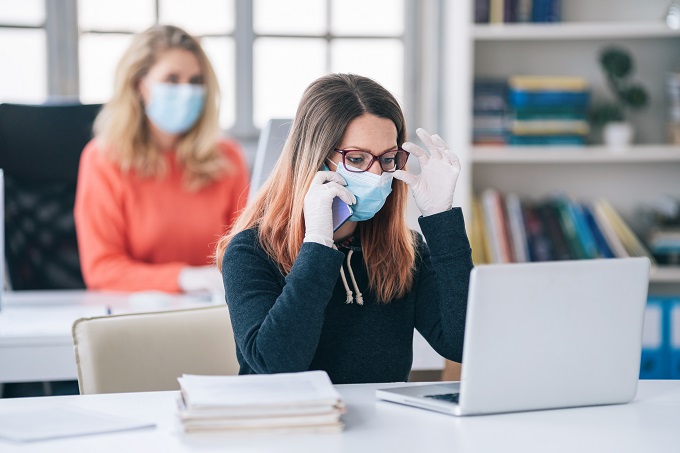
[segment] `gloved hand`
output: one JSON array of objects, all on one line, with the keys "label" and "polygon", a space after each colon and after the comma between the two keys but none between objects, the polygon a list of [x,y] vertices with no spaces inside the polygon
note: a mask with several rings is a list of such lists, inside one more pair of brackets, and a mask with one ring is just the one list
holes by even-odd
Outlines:
[{"label": "gloved hand", "polygon": [[305,233],[304,242],[313,242],[325,245],[329,247],[333,247],[333,228],[332,205],[334,197],[338,197],[350,206],[356,202],[356,198],[349,190],[345,188],[346,182],[339,174],[329,171],[318,171],[314,177],[309,189],[304,199],[304,205],[303,210],[306,228]]},{"label": "gloved hand", "polygon": [[212,293],[224,293],[224,287],[222,277],[218,269],[213,266],[205,266],[197,267],[187,266],[182,269],[178,276],[178,285],[183,292],[204,291]]},{"label": "gloved hand", "polygon": [[424,129],[420,128],[415,131],[430,152],[429,156],[425,150],[410,142],[405,142],[401,147],[418,158],[422,170],[420,175],[414,175],[403,170],[394,171],[394,177],[404,182],[410,187],[416,203],[423,216],[427,216],[443,212],[452,208],[455,187],[461,168],[460,162],[456,154],[448,148],[445,142],[437,135],[430,135]]}]

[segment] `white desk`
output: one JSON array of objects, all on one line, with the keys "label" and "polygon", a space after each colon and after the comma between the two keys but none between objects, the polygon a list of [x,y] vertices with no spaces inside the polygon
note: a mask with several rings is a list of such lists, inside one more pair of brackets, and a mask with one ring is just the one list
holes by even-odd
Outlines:
[{"label": "white desk", "polygon": [[156,429],[98,435],[26,444],[10,443],[0,440],[0,449],[3,453],[44,451],[69,453],[78,451],[119,452],[247,451],[258,452],[438,452],[618,452],[677,452],[680,448],[680,381],[641,381],[635,402],[622,405],[460,418],[375,400],[374,390],[385,385],[347,385],[338,387],[349,409],[343,417],[346,427],[344,432],[337,434],[268,434],[184,433],[176,418],[175,392],[162,392],[32,398],[0,400],[0,412],[24,409],[40,410],[53,405],[71,404],[85,409],[157,423]]},{"label": "white desk", "polygon": [[0,315],[0,382],[20,382],[66,380],[76,380],[77,376],[71,331],[72,324],[77,318],[107,315],[109,311],[113,314],[169,310],[211,305],[212,301],[189,296],[143,293],[129,294],[123,293],[81,291],[19,291],[4,293]]}]

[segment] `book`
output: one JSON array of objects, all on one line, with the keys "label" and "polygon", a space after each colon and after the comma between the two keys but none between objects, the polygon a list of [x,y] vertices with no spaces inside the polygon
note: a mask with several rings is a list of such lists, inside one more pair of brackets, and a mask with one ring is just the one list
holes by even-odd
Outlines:
[{"label": "book", "polygon": [[600,206],[602,210],[626,249],[631,256],[645,256],[649,258],[652,264],[656,264],[655,259],[630,228],[609,203],[609,202],[603,199],[599,199],[596,203]]},{"label": "book", "polygon": [[558,106],[562,107],[567,106],[577,107],[586,109],[589,103],[590,96],[589,92],[571,91],[537,91],[510,89],[508,93],[508,103],[515,108],[546,106]]},{"label": "book", "polygon": [[541,120],[547,121],[564,120],[572,120],[587,121],[585,110],[578,108],[562,108],[558,106],[549,106],[551,107],[521,108],[516,108],[507,115],[507,121],[514,121]]},{"label": "book", "polygon": [[516,90],[535,91],[561,91],[568,92],[572,91],[577,92],[589,90],[589,84],[587,79],[580,77],[558,76],[513,76],[508,79],[508,83],[509,87]]},{"label": "book", "polygon": [[490,252],[489,257],[491,263],[506,263],[510,261],[505,250],[508,245],[503,243],[504,237],[504,226],[502,223],[502,215],[500,211],[499,195],[497,191],[493,189],[486,189],[481,193],[483,212],[483,216],[485,220],[485,225],[490,244]]},{"label": "book", "polygon": [[525,229],[527,237],[527,242],[529,249],[530,261],[549,261],[553,259],[552,249],[543,224],[538,214],[535,206],[525,201],[522,205],[523,219],[525,223]]},{"label": "book", "polygon": [[527,262],[530,260],[527,241],[527,235],[524,226],[524,222],[522,212],[521,202],[517,194],[512,193],[508,193],[505,198],[506,210],[508,218],[508,229],[515,262]]},{"label": "book", "polygon": [[585,140],[583,136],[579,135],[508,135],[506,140],[508,145],[523,146],[581,146],[585,145]]},{"label": "book", "polygon": [[570,120],[572,119],[559,120],[537,119],[528,120],[510,120],[508,126],[509,132],[516,135],[587,135],[590,129],[588,122],[581,120]]},{"label": "book", "polygon": [[548,239],[550,242],[553,254],[551,259],[558,260],[568,260],[574,258],[571,253],[564,232],[560,224],[558,212],[553,202],[547,201],[538,206],[538,212],[546,230]]},{"label": "book", "polygon": [[470,242],[472,250],[472,255],[473,263],[478,264],[484,264],[489,262],[489,257],[487,249],[488,245],[488,238],[485,233],[483,209],[480,201],[478,198],[474,198],[472,202],[473,215],[472,226],[470,237]]},{"label": "book", "polygon": [[581,208],[588,226],[592,234],[598,250],[598,255],[603,258],[611,258],[615,256],[608,244],[599,226],[596,221],[591,209],[589,205],[582,203]]},{"label": "book", "polygon": [[532,0],[518,0],[517,11],[517,22],[523,22],[521,23],[531,22],[532,18]]},{"label": "book", "polygon": [[607,217],[599,203],[593,202],[590,206],[591,211],[593,214],[599,228],[605,238],[608,245],[612,251],[615,257],[620,258],[630,257],[631,256],[626,249]]},{"label": "book", "polygon": [[544,22],[561,22],[561,0],[533,0],[532,9],[532,21],[541,23]]},{"label": "book", "polygon": [[338,431],[342,429],[341,415],[345,412],[345,406],[339,394],[324,371],[309,371],[297,373],[284,373],[267,375],[215,376],[184,375],[178,379],[181,389],[178,401],[178,414],[186,431],[216,430],[231,431],[294,431],[319,432]]},{"label": "book", "polygon": [[559,197],[553,201],[558,217],[569,251],[570,257],[576,259],[583,259],[588,257],[585,252],[579,240],[576,230],[574,219],[570,212],[567,199],[566,201],[564,197]]},{"label": "book", "polygon": [[475,23],[489,23],[489,0],[475,0],[474,7],[474,19]]},{"label": "book", "polygon": [[504,22],[504,16],[505,8],[504,4],[506,0],[490,0],[489,17],[489,23],[496,24],[500,24]]},{"label": "book", "polygon": [[590,259],[599,257],[598,248],[593,233],[585,217],[584,210],[580,204],[570,199],[566,199],[565,201],[567,205],[568,211],[573,221],[578,239],[580,243],[586,258]]}]

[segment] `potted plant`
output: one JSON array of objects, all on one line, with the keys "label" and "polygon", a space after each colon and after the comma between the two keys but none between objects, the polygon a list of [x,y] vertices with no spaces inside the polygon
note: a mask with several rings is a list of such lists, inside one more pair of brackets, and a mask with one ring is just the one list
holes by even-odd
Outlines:
[{"label": "potted plant", "polygon": [[630,110],[641,110],[648,104],[648,93],[641,84],[632,82],[630,78],[634,69],[632,57],[627,50],[619,47],[607,47],[600,55],[599,62],[602,68],[609,87],[615,100],[596,103],[591,110],[591,123],[597,129],[602,129],[603,139],[606,145],[621,148],[631,143],[633,136],[633,127],[626,119],[626,112]]}]

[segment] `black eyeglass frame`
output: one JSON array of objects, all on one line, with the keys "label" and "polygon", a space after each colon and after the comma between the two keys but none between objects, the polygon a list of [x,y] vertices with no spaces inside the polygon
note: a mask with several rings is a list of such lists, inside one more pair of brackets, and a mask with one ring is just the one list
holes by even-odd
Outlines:
[{"label": "black eyeglass frame", "polygon": [[[386,151],[376,156],[368,151],[360,149],[356,149],[346,150],[335,148],[334,151],[340,153],[342,156],[342,163],[347,171],[355,173],[360,173],[368,171],[373,165],[376,160],[377,160],[383,172],[392,173],[398,170],[402,170],[406,166],[410,153],[402,148],[395,149]],[[352,152],[362,152],[371,156],[372,158],[366,170],[362,170],[350,169],[347,165],[345,160],[346,158],[346,154]],[[406,157],[400,167],[388,170],[384,169],[380,157],[390,153],[405,153]]]}]

